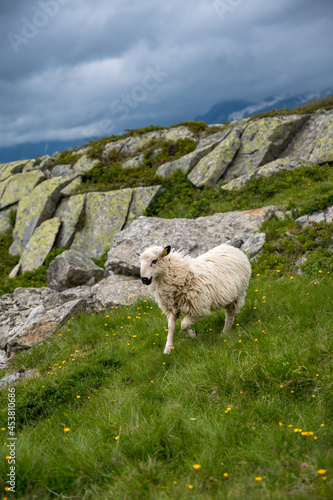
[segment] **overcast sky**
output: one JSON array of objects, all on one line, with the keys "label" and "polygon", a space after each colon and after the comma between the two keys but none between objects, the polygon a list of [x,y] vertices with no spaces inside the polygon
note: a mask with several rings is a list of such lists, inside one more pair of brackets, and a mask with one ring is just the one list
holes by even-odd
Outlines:
[{"label": "overcast sky", "polygon": [[213,105],[222,100],[240,99],[257,101],[271,95],[315,92],[333,87],[333,0],[168,0],[164,1],[150,0],[0,0],[0,146],[8,146],[31,141],[76,139],[109,135],[140,126],[172,124],[206,112]]}]

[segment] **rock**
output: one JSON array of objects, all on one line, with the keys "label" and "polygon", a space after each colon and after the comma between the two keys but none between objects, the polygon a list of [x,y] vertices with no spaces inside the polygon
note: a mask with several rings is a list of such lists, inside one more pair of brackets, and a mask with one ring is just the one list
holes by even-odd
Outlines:
[{"label": "rock", "polygon": [[33,271],[42,265],[52,248],[61,224],[61,220],[58,218],[53,218],[42,223],[34,232],[23,252],[20,261],[21,269],[21,273],[28,271]]},{"label": "rock", "polygon": [[10,248],[9,252],[13,255],[21,254],[23,250],[26,246],[36,228],[43,222],[53,216],[55,210],[61,195],[61,190],[70,182],[69,178],[60,179],[56,177],[50,180],[47,180],[36,186],[29,195],[23,197],[20,201],[18,207],[15,226],[13,232],[14,241]]},{"label": "rock", "polygon": [[133,220],[141,215],[146,211],[156,198],[163,188],[159,185],[156,186],[142,187],[132,189],[132,197],[125,226],[123,227],[127,227]]},{"label": "rock", "polygon": [[74,175],[74,171],[73,170],[72,165],[68,164],[58,164],[52,169],[51,174],[51,178],[55,177],[72,176]]},{"label": "rock", "polygon": [[265,233],[261,232],[263,233],[258,233],[254,234],[248,239],[246,241],[242,246],[241,249],[250,257],[258,253],[263,247],[265,243],[265,239],[266,237]]},{"label": "rock", "polygon": [[108,254],[108,258],[105,270],[124,275],[139,275],[139,255],[150,245],[170,245],[178,250],[186,250],[193,258],[203,253],[222,243],[231,243],[235,242],[235,246],[242,246],[255,233],[259,231],[262,223],[270,217],[274,210],[274,206],[269,206],[258,209],[240,212],[217,213],[211,216],[194,219],[164,219],[152,217],[140,217],[129,226],[114,237],[113,244]]},{"label": "rock", "polygon": [[68,247],[72,244],[80,219],[84,210],[86,195],[84,194],[81,194],[62,199],[55,212],[54,216],[60,219],[62,223],[55,242],[56,248]]},{"label": "rock", "polygon": [[130,158],[122,162],[121,165],[124,168],[130,168],[134,169],[139,167],[143,163],[144,159],[144,154],[140,154],[132,158]]},{"label": "rock", "polygon": [[137,299],[150,297],[146,286],[145,288],[140,279],[126,276],[120,276],[112,275],[101,281],[92,288],[95,298],[95,308],[101,308],[112,305],[128,305],[136,301]]},{"label": "rock", "polygon": [[[7,368],[9,360],[8,359],[5,351],[1,350],[0,351],[0,370],[3,369]],[[1,379],[0,382],[0,388],[1,388],[3,383],[3,379]],[[1,333],[0,334],[0,345],[1,343]],[[1,328],[0,327],[0,332],[1,332]]]},{"label": "rock", "polygon": [[7,375],[1,379],[0,380],[0,389],[3,389],[7,387],[7,386],[11,386],[19,381],[19,380],[32,378],[36,376],[36,371],[33,369],[25,371],[26,370],[15,372],[17,373]]},{"label": "rock", "polygon": [[22,172],[23,167],[31,160],[21,160],[3,164],[0,164],[0,182],[4,181],[12,175],[18,173]]},{"label": "rock", "polygon": [[127,138],[121,139],[117,141],[113,141],[107,144],[104,149],[103,156],[106,157],[111,151],[120,152],[127,154],[132,154],[139,150],[148,146],[154,141],[166,141],[175,142],[179,139],[189,138],[193,140],[198,141],[197,137],[185,126],[179,126],[168,129],[159,130]]},{"label": "rock", "polygon": [[254,172],[258,168],[274,160],[279,157],[308,118],[308,115],[288,115],[282,116],[270,117],[252,120],[247,125],[241,137],[241,146],[231,165],[223,176],[224,180],[230,181],[235,177]]},{"label": "rock", "polygon": [[36,161],[36,159],[32,159],[28,161],[27,162],[24,167],[23,166],[22,172],[27,172],[38,169],[38,166],[35,165]]},{"label": "rock", "polygon": [[288,157],[298,161],[304,160],[313,162],[314,163],[324,163],[333,159],[332,153],[333,133],[332,129],[333,111],[320,111],[320,113],[315,113],[308,117],[308,119],[304,126],[295,136],[284,152],[280,155],[284,158]]},{"label": "rock", "polygon": [[92,170],[99,162],[98,160],[94,160],[90,159],[87,155],[83,155],[74,165],[73,170],[74,174],[78,175],[86,173]]},{"label": "rock", "polygon": [[85,256],[98,258],[109,249],[112,244],[114,235],[124,227],[127,218],[129,206],[132,198],[132,189],[121,190],[102,193],[90,193],[86,194],[85,219],[84,227],[76,233],[71,248],[78,251],[84,250]]},{"label": "rock", "polygon": [[65,198],[71,196],[77,192],[77,188],[79,187],[82,182],[82,177],[78,176],[79,177],[74,178],[68,185],[61,190],[61,196]]},{"label": "rock", "polygon": [[23,327],[17,332],[9,338],[7,345],[7,352],[21,349],[25,349],[42,342],[53,334],[57,329],[57,328],[65,323],[72,317],[84,309],[86,305],[86,301],[83,299],[70,301],[50,311],[43,313],[41,309],[34,313]]},{"label": "rock", "polygon": [[328,207],[324,210],[326,219],[327,224],[328,223],[332,223],[333,219],[333,206],[329,206],[331,207]]},{"label": "rock", "polygon": [[9,209],[1,211],[0,214],[0,234],[2,234],[6,232],[11,229],[10,217],[10,213],[12,209],[13,211],[13,207],[10,207]]},{"label": "rock", "polygon": [[175,171],[179,169],[185,174],[189,173],[201,159],[211,152],[219,143],[219,141],[216,141],[207,145],[188,154],[174,161],[163,164],[157,169],[156,174],[161,177],[164,178],[171,176]]},{"label": "rock", "polygon": [[[0,349],[5,349],[6,343],[7,345],[7,341],[9,334],[10,330],[10,326],[8,324],[0,326]],[[0,357],[0,359],[0,364],[2,361]],[[0,353],[2,352],[1,350]]]},{"label": "rock", "polygon": [[10,272],[8,277],[10,278],[14,278],[18,276],[20,272],[21,268],[21,266],[20,261]]},{"label": "rock", "polygon": [[252,177],[267,176],[277,173],[284,170],[290,170],[295,169],[301,167],[308,167],[314,165],[310,162],[303,160],[299,161],[288,157],[286,158],[280,158],[276,160],[272,161],[252,172],[243,175],[234,179],[228,183],[221,186],[221,189],[226,190],[237,190],[242,188],[247,182]]},{"label": "rock", "polygon": [[96,264],[83,254],[74,250],[68,250],[57,256],[50,264],[47,273],[48,287],[57,291],[60,292],[69,288],[88,284],[92,286],[103,277],[104,270],[96,265]]},{"label": "rock", "polygon": [[48,155],[45,155],[40,158],[41,160],[39,166],[41,170],[47,169],[53,165],[55,161],[55,159]]},{"label": "rock", "polygon": [[200,140],[197,146],[197,149],[201,149],[215,143],[217,144],[223,140],[227,136],[230,131],[229,127],[222,126],[222,130],[214,134],[211,134],[201,139]]},{"label": "rock", "polygon": [[31,171],[33,172],[20,173],[12,175],[7,181],[2,194],[0,197],[0,209],[1,209],[14,204],[17,202],[23,197],[30,194],[33,189],[45,179],[45,175],[39,171]]},{"label": "rock", "polygon": [[285,220],[286,216],[286,214],[282,211],[276,211],[275,214],[276,217],[281,221]]},{"label": "rock", "polygon": [[209,154],[204,157],[193,169],[188,176],[188,178],[196,187],[212,187],[222,176],[231,163],[241,144],[240,137],[241,133],[241,129],[236,128],[231,130],[224,140],[220,142],[218,146]]}]

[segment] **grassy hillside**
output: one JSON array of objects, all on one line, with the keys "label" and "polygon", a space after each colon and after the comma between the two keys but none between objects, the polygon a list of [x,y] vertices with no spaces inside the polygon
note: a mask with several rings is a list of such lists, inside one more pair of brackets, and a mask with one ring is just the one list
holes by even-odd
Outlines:
[{"label": "grassy hillside", "polygon": [[[14,368],[36,368],[39,377],[16,385],[17,459],[17,499],[82,498],[86,499],[135,498],[167,499],[190,498],[271,499],[300,498],[327,499],[333,496],[333,437],[331,425],[333,413],[332,333],[333,325],[330,276],[319,273],[317,279],[295,276],[276,281],[256,275],[251,282],[247,301],[230,335],[222,337],[223,313],[217,313],[195,324],[200,334],[194,339],[187,339],[177,328],[174,351],[168,356],[162,355],[165,339],[166,318],[154,303],[143,301],[132,306],[96,311],[73,320],[45,344],[17,354],[13,360]],[[7,470],[6,430],[3,430],[0,484],[4,489]],[[1,391],[1,428],[6,429],[7,391]]]}]

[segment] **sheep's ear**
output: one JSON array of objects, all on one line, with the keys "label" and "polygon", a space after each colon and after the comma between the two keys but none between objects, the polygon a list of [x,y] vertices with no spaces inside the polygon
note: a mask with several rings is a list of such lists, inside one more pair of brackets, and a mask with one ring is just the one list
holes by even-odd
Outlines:
[{"label": "sheep's ear", "polygon": [[171,246],[169,245],[170,246],[166,246],[163,250],[161,254],[161,257],[164,257],[169,254],[171,250]]}]

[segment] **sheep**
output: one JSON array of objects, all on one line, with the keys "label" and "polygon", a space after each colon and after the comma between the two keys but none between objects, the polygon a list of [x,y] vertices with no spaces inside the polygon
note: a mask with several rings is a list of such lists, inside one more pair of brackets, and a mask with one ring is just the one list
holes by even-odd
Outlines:
[{"label": "sheep", "polygon": [[150,285],[160,308],[166,313],[168,321],[168,334],[164,354],[169,354],[173,348],[173,338],[177,319],[180,317],[181,313],[186,313],[181,322],[181,328],[189,338],[195,337],[197,332],[189,328],[193,322],[208,315],[213,311],[224,308],[226,313],[223,334],[228,333],[233,323],[235,314],[239,312],[244,303],[251,272],[251,266],[249,260],[241,250],[226,244],[222,244],[196,258],[192,258],[183,252],[177,252],[169,246],[163,247],[153,246],[146,249],[140,256],[140,273],[143,284]]}]

